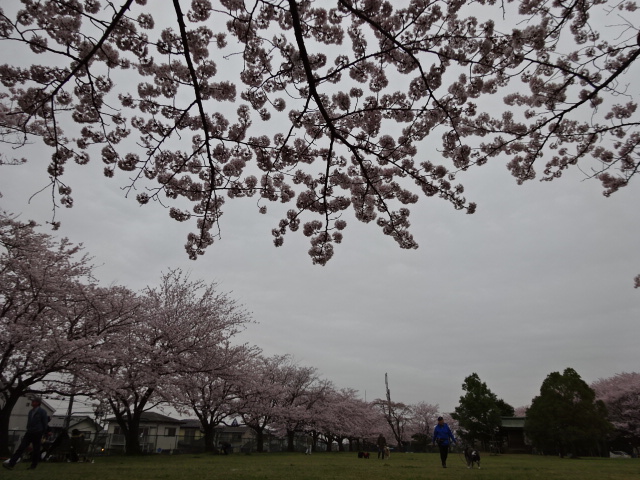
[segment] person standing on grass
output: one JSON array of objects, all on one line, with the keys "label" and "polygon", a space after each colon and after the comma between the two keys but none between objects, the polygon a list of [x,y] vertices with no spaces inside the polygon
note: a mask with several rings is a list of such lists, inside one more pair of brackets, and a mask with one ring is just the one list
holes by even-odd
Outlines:
[{"label": "person standing on grass", "polygon": [[31,404],[33,410],[29,410],[26,431],[18,448],[8,462],[2,464],[5,469],[12,470],[27,448],[31,444],[33,448],[31,454],[31,464],[29,468],[31,471],[37,467],[40,457],[40,450],[42,438],[48,427],[48,417],[47,413],[41,406],[42,401],[38,398],[33,398]]},{"label": "person standing on grass", "polygon": [[378,459],[384,459],[384,449],[387,445],[385,437],[384,437],[381,432],[377,440],[378,455]]},{"label": "person standing on grass", "polygon": [[441,415],[438,419],[438,423],[434,429],[433,438],[433,445],[437,444],[439,448],[442,467],[446,469],[446,462],[448,454],[450,442],[456,443],[455,439],[451,430],[444,420]]},{"label": "person standing on grass", "polygon": [[307,434],[306,437],[306,448],[305,453],[306,455],[310,455],[312,454],[313,438],[311,434]]}]

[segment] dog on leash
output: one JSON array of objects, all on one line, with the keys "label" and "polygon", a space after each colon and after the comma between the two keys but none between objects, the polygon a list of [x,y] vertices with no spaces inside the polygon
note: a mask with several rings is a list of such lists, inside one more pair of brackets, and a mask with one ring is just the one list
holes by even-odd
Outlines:
[{"label": "dog on leash", "polygon": [[467,447],[464,452],[465,459],[467,464],[467,468],[473,468],[474,463],[477,464],[478,469],[480,469],[480,455],[478,451],[471,448],[472,447]]},{"label": "dog on leash", "polygon": [[389,459],[390,457],[390,450],[388,446],[385,446],[383,450],[383,459]]}]

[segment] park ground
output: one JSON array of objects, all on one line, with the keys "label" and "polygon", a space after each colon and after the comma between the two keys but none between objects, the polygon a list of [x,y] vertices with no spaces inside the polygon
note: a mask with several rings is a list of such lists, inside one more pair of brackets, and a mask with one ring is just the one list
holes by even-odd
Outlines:
[{"label": "park ground", "polygon": [[536,479],[591,480],[613,480],[640,479],[640,460],[599,458],[564,459],[529,455],[483,455],[481,469],[468,470],[462,456],[458,454],[450,454],[447,470],[442,468],[437,454],[411,453],[394,453],[388,460],[368,459],[359,459],[356,453],[320,453],[307,456],[301,453],[271,453],[267,454],[235,454],[227,456],[193,455],[162,455],[138,457],[95,457],[93,463],[42,463],[35,472],[27,470],[28,464],[18,464],[12,472],[0,468],[0,479],[63,480],[190,480],[196,478],[200,480],[216,479],[225,480],[281,479],[304,480],[344,480],[383,479],[388,480],[437,479],[512,480]]}]

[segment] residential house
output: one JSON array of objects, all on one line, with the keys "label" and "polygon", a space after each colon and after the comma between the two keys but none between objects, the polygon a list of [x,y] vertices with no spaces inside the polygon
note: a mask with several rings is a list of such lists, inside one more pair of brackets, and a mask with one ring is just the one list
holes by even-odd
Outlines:
[{"label": "residential house", "polygon": [[[221,425],[214,428],[214,447],[219,450],[221,444],[227,443],[231,445],[230,453],[247,452],[255,448],[255,435],[253,431],[245,426],[239,426],[237,423],[230,426]],[[187,419],[182,421],[179,442],[179,448],[181,452],[200,452],[204,450],[204,433],[202,429],[201,422],[197,419]]]},{"label": "residential house", "polygon": [[187,420],[182,420],[178,442],[178,447],[181,452],[200,452],[204,450],[204,433],[199,419],[185,419]]},{"label": "residential house", "polygon": [[[139,427],[139,434],[142,451],[148,453],[172,453],[178,449],[178,442],[180,437],[182,420],[175,419],[165,415],[153,412],[146,412],[142,414]],[[105,446],[106,450],[112,452],[125,452],[125,438],[115,418],[107,418],[108,425],[107,430],[107,438]]]},{"label": "residential house", "polygon": [[253,430],[246,426],[237,425],[239,426],[219,426],[215,428],[215,445],[217,448],[221,444],[227,443],[231,445],[231,452],[245,452],[247,453],[255,450],[255,434]]},{"label": "residential house", "polygon": [[[87,441],[94,439],[101,428],[90,416],[79,415],[69,417],[69,423],[67,429],[68,434],[74,430],[77,430],[82,433]],[[67,419],[66,415],[55,415],[50,418],[49,426],[55,438],[64,428],[66,418]]]}]

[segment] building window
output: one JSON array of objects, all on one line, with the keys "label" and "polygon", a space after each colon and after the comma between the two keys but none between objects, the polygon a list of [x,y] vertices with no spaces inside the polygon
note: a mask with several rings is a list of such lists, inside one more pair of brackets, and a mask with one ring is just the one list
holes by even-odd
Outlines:
[{"label": "building window", "polygon": [[166,427],[165,430],[165,436],[175,437],[176,435],[176,427]]}]

